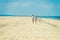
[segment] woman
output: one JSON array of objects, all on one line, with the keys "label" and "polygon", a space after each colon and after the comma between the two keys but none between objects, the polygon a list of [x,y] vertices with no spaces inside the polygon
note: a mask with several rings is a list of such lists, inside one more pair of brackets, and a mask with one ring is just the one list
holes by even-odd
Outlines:
[{"label": "woman", "polygon": [[32,22],[34,25],[34,15],[32,15]]}]

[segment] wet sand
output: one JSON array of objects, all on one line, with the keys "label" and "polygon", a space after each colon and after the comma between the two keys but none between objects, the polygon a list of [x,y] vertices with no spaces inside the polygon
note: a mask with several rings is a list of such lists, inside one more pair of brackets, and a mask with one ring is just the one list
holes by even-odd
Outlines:
[{"label": "wet sand", "polygon": [[39,19],[36,24],[33,24],[32,22],[32,18],[30,17],[17,17],[9,16],[11,17],[7,16],[9,17],[4,16],[6,17],[0,17],[0,40],[60,40],[60,20],[55,20],[51,19],[41,18],[41,20],[39,23]]}]

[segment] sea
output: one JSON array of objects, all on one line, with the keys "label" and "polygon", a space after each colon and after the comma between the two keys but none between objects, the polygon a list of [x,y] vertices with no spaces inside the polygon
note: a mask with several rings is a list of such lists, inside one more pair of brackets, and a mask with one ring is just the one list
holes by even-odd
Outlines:
[{"label": "sea", "polygon": [[45,18],[57,20],[60,20],[60,16],[37,16],[40,18]]},{"label": "sea", "polygon": [[[45,18],[57,20],[60,20],[60,16],[38,16],[38,18]],[[25,15],[0,15],[1,16],[14,16],[25,17],[32,17],[28,15],[29,16]]]}]

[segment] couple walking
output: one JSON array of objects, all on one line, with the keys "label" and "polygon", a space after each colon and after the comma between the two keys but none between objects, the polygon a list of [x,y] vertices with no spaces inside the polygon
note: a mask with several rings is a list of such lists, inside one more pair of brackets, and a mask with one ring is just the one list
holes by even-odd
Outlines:
[{"label": "couple walking", "polygon": [[32,21],[33,25],[35,23],[37,23],[37,15],[33,16],[35,15],[32,15]]}]

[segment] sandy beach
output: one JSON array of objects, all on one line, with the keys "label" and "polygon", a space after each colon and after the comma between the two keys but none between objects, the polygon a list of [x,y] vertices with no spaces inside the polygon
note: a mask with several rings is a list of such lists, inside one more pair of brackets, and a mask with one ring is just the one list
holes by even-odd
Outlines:
[{"label": "sandy beach", "polygon": [[0,15],[0,40],[60,40],[60,20],[49,19],[45,18],[41,18],[41,21],[39,21],[39,17],[37,23],[35,24],[32,23],[32,17],[18,17],[12,16],[8,16],[2,17],[4,16],[1,17]]}]

